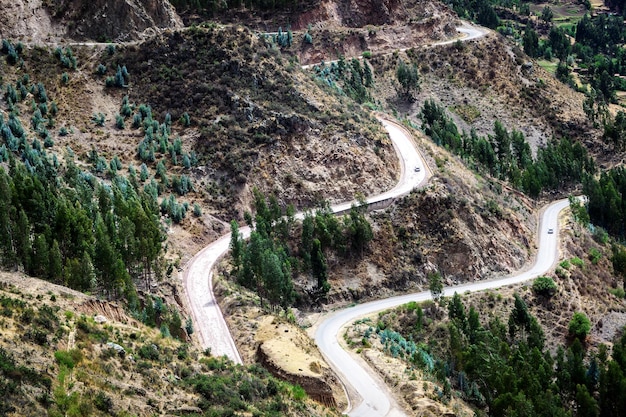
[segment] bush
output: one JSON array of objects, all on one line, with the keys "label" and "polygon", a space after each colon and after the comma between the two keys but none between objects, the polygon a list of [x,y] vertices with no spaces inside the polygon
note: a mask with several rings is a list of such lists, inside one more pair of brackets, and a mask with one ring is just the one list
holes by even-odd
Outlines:
[{"label": "bush", "polygon": [[193,209],[193,213],[195,217],[200,217],[202,214],[202,210],[200,206],[196,203],[194,203]]},{"label": "bush", "polygon": [[96,70],[96,73],[99,75],[103,75],[106,73],[107,69],[106,65],[102,64],[99,64]]},{"label": "bush", "polygon": [[155,361],[159,360],[159,352],[157,347],[153,344],[146,344],[141,347],[138,352],[138,356],[143,359],[153,360]]},{"label": "bush", "polygon": [[575,257],[570,260],[571,264],[580,268],[582,268],[584,265],[584,261],[581,259],[577,257]]},{"label": "bush", "polygon": [[188,113],[186,111],[181,117],[181,123],[182,123],[184,127],[189,127],[191,123],[191,119]]},{"label": "bush", "polygon": [[125,127],[125,123],[124,118],[122,115],[118,114],[115,116],[116,120],[116,127],[121,130],[123,130]]},{"label": "bush", "polygon": [[60,366],[64,366],[71,370],[84,358],[81,351],[77,349],[74,349],[69,351],[59,350],[54,353],[55,360]]},{"label": "bush", "polygon": [[93,114],[92,119],[95,125],[100,127],[104,126],[105,122],[106,119],[104,114],[102,113],[96,113],[98,114]]},{"label": "bush", "polygon": [[305,390],[299,385],[294,385],[291,390],[293,398],[297,401],[301,401],[305,399],[307,395]]},{"label": "bush", "polygon": [[542,276],[535,279],[533,283],[532,289],[536,294],[548,297],[552,297],[556,293],[557,289],[557,286],[551,277]]},{"label": "bush", "polygon": [[582,341],[585,339],[591,328],[591,324],[588,318],[585,313],[581,312],[575,312],[573,317],[569,324],[568,330],[570,335]]},{"label": "bush", "polygon": [[112,399],[103,392],[101,391],[100,391],[95,395],[94,400],[94,406],[99,410],[105,412],[109,412],[113,409],[113,404]]},{"label": "bush", "polygon": [[602,254],[597,248],[593,247],[592,247],[589,252],[589,258],[593,265],[597,265],[602,256]]}]

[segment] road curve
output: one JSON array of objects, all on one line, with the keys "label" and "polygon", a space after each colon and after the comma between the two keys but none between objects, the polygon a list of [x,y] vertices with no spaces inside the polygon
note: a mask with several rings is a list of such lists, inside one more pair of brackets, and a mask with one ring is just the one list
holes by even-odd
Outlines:
[{"label": "road curve", "polygon": [[[231,234],[228,233],[204,248],[188,262],[183,273],[183,281],[194,324],[194,329],[197,334],[203,349],[210,348],[212,355],[219,356],[225,355],[236,363],[242,363],[242,361],[213,292],[212,280],[214,267],[217,262],[229,249]],[[429,171],[424,164],[409,135],[401,126],[393,122],[380,118],[381,123],[389,133],[391,140],[400,160],[401,171],[399,180],[394,188],[384,193],[366,199],[368,204],[372,204],[385,201],[408,194],[414,188],[427,180]],[[356,200],[331,206],[332,211],[336,213],[349,210]],[[244,240],[250,236],[250,228],[246,226],[239,229]],[[302,218],[304,213],[297,213],[296,218]]]},{"label": "road curve", "polygon": [[[315,332],[315,341],[324,356],[345,384],[353,388],[361,398],[360,404],[347,411],[350,417],[375,417],[405,415],[390,403],[386,386],[382,386],[371,377],[370,373],[363,369],[359,362],[339,344],[340,332],[344,326],[361,317],[380,311],[396,307],[411,301],[425,301],[432,298],[429,290],[366,303],[342,310],[324,319]],[[553,268],[558,258],[558,217],[561,211],[569,206],[569,201],[565,199],[550,204],[543,209],[539,228],[538,251],[535,261],[531,268],[506,277],[454,286],[445,288],[444,295],[451,296],[454,292],[461,293],[486,290],[523,282],[534,278],[547,272]],[[555,233],[547,233],[551,228]]]},{"label": "road curve", "polygon": [[[218,260],[228,251],[232,234],[228,233],[198,252],[185,266],[182,278],[186,296],[193,320],[195,331],[203,348],[210,348],[213,355],[220,356],[225,355],[236,363],[243,363],[213,292],[213,269]],[[400,160],[401,173],[399,182],[393,189],[377,196],[369,197],[366,201],[370,204],[381,203],[409,193],[413,188],[422,184],[427,180],[429,173],[428,167],[423,163],[409,136],[400,125],[386,120],[380,119],[389,134]],[[460,40],[467,41],[482,36],[487,32],[483,30],[466,25],[456,30],[467,35]],[[334,212],[341,212],[349,209],[354,202],[348,202],[331,207]],[[250,236],[250,228],[242,227],[240,231],[244,239]],[[296,217],[303,217],[300,212]]]}]

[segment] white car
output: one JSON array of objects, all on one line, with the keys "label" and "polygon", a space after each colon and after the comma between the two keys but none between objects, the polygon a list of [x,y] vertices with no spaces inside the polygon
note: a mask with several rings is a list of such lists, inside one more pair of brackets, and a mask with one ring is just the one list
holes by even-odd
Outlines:
[{"label": "white car", "polygon": [[419,167],[415,167],[414,171],[416,172],[420,172],[421,170],[421,168]]}]

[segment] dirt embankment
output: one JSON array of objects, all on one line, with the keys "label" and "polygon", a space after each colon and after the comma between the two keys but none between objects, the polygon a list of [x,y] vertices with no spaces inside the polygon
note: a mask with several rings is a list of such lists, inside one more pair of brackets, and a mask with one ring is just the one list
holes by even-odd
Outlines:
[{"label": "dirt embankment", "polygon": [[[457,35],[458,18],[447,6],[434,2],[420,2],[393,0],[378,2],[367,0],[349,0],[340,2],[323,1],[317,7],[300,14],[294,27],[301,32],[294,37],[294,46],[288,50],[296,54],[302,64],[312,64],[337,59],[341,56],[348,57],[359,57],[365,50],[373,54],[385,54],[403,49],[416,47]],[[303,41],[305,31],[311,36],[312,42]]]},{"label": "dirt embankment", "polygon": [[298,325],[269,313],[257,305],[256,297],[244,289],[234,287],[233,283],[220,279],[216,283],[215,291],[227,322],[244,363],[260,363],[274,375],[302,387],[312,399],[327,406],[343,410],[348,403],[341,383],[322,357],[316,345]]}]

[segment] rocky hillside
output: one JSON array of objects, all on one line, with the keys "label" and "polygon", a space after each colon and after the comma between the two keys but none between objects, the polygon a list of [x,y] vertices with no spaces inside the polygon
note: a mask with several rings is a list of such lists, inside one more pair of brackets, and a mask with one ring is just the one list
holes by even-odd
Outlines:
[{"label": "rocky hillside", "polygon": [[231,415],[244,412],[253,415],[323,416],[336,415],[333,411],[309,400],[302,389],[274,378],[260,366],[236,367],[221,358],[211,357],[209,352],[200,352],[195,346],[182,342],[139,323],[114,304],[99,301],[69,289],[19,275],[0,273],[0,389],[3,394],[0,400],[0,414],[4,416],[61,416],[65,415],[98,416],[112,415],[123,416],[184,415]]},{"label": "rocky hillside", "polygon": [[25,1],[19,0],[0,4],[0,12],[3,17],[0,27],[0,34],[4,38],[36,43],[43,42],[58,42],[62,39],[101,41],[127,41],[139,38],[147,30],[152,33],[164,28],[180,28],[183,22],[167,0],[127,0],[122,1],[104,0],[91,1],[75,0],[45,0]]},{"label": "rocky hillside", "polygon": [[395,72],[397,57],[391,56],[374,57],[371,62],[376,70],[378,97],[386,97],[387,105],[406,115],[419,125],[419,114],[425,100],[433,99],[446,107],[458,126],[467,132],[474,128],[480,135],[493,134],[494,120],[499,120],[510,129],[522,131],[533,148],[544,145],[553,137],[568,137],[580,140],[591,150],[600,151],[598,140],[601,134],[587,119],[582,106],[584,95],[573,90],[537,65],[518,48],[513,46],[501,35],[493,33],[476,41],[429,48],[416,48],[407,51],[405,59],[416,64],[421,72],[421,91],[415,95],[415,100],[410,102],[399,100],[394,85],[390,82]]},{"label": "rocky hillside", "polygon": [[387,189],[396,179],[397,159],[381,126],[369,113],[314,80],[300,69],[297,64],[280,53],[275,46],[243,27],[210,25],[205,28],[197,28],[165,35],[148,41],[137,47],[130,47],[104,60],[111,63],[124,62],[133,76],[128,93],[133,102],[150,104],[158,115],[170,114],[175,121],[185,113],[191,116],[191,128],[184,132],[198,156],[201,168],[196,178],[208,192],[203,195],[205,205],[239,219],[248,207],[246,198],[255,186],[266,193],[275,193],[284,204],[293,204],[300,209],[311,206],[323,199],[342,201],[351,199],[357,192],[369,195]]}]

